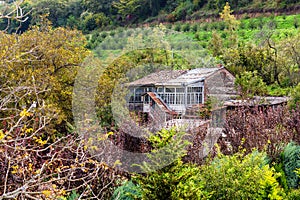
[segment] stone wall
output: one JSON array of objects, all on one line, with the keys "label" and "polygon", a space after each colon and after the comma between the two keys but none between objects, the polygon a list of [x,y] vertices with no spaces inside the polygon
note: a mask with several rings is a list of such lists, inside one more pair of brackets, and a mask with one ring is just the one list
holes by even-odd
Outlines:
[{"label": "stone wall", "polygon": [[221,69],[214,74],[205,79],[205,99],[207,99],[207,96],[215,97],[217,100],[221,101],[228,100],[234,98],[237,94],[237,93],[234,87],[234,83],[235,77],[229,72],[225,69]]}]

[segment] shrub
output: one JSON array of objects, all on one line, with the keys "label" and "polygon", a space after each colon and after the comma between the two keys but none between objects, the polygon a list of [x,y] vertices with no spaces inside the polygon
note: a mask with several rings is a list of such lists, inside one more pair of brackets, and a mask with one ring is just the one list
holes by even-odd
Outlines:
[{"label": "shrub", "polygon": [[195,24],[191,27],[191,29],[194,33],[198,31],[198,26],[199,25]]},{"label": "shrub", "polygon": [[219,30],[223,30],[221,31],[225,30],[226,26],[224,22],[220,22],[219,25]]},{"label": "shrub", "polygon": [[200,35],[198,32],[197,33],[196,32],[194,36],[196,40],[200,41],[201,40]]},{"label": "shrub", "polygon": [[83,30],[87,32],[90,31],[94,30],[98,28],[102,28],[108,25],[110,22],[109,18],[105,16],[106,15],[102,13],[92,14],[91,13],[86,16],[85,17],[82,23],[83,23]]},{"label": "shrub", "polygon": [[168,29],[172,29],[172,25],[173,24],[169,23],[167,24],[166,25],[167,30]]},{"label": "shrub", "polygon": [[190,31],[190,24],[188,23],[186,23],[181,27],[183,32],[187,32]]},{"label": "shrub", "polygon": [[[277,179],[280,185],[285,191],[286,192],[290,191],[289,190],[289,188],[287,182],[286,176],[284,170],[283,164],[282,161],[283,159],[281,158],[279,161],[279,163],[276,163],[274,166],[274,170],[275,168],[276,172],[281,174],[281,176]],[[284,156],[280,156],[282,157]]]},{"label": "shrub", "polygon": [[299,142],[300,140],[299,136],[300,130],[300,116],[299,107],[295,110],[289,110],[288,106],[280,107],[274,108],[273,107],[267,108],[254,108],[242,107],[232,111],[228,111],[224,128],[225,138],[220,138],[219,143],[221,146],[222,151],[230,154],[238,152],[240,147],[244,149],[248,152],[251,152],[254,147],[260,151],[266,151],[269,157],[273,160],[277,160],[279,156],[282,152],[286,144],[287,144],[291,141]]},{"label": "shrub", "polygon": [[294,189],[292,190],[291,190],[288,194],[286,199],[289,200],[300,200],[300,189]]},{"label": "shrub", "polygon": [[254,30],[257,26],[254,20],[253,19],[249,20],[248,27],[248,28],[253,30],[253,28]]},{"label": "shrub", "polygon": [[175,31],[180,31],[181,29],[181,25],[180,24],[176,24],[174,28]]},{"label": "shrub", "polygon": [[176,162],[162,169],[144,176],[140,175],[136,177],[137,183],[141,186],[143,199],[147,200],[160,199],[175,199],[173,200],[182,199],[209,199],[211,194],[203,190],[204,182],[200,179],[201,175],[200,171],[198,167],[194,165],[184,164],[180,161],[176,161]]},{"label": "shrub", "polygon": [[112,200],[134,200],[134,198],[141,198],[140,188],[137,186],[131,181],[127,181],[124,183],[115,190],[112,197]]},{"label": "shrub", "polygon": [[204,30],[202,31],[206,31],[210,30],[209,27],[208,23],[204,23],[204,24],[201,28]]},{"label": "shrub", "polygon": [[242,20],[239,26],[240,29],[245,29],[246,27],[246,23],[243,21]]},{"label": "shrub", "polygon": [[289,105],[290,107],[295,109],[298,106],[300,106],[300,82],[294,89],[291,94],[291,100],[289,101]]},{"label": "shrub", "polygon": [[212,193],[211,199],[283,199],[284,193],[283,189],[279,185],[276,179],[281,174],[275,173],[274,169],[269,167],[266,163],[266,154],[255,151],[254,152],[243,157],[241,152],[231,156],[224,156],[222,155],[214,160],[211,165],[202,167],[201,175],[202,175],[205,181],[205,185],[203,189]]},{"label": "shrub", "polygon": [[283,154],[283,161],[284,169],[287,179],[288,186],[291,188],[297,188],[299,183],[299,178],[296,173],[295,170],[299,168],[300,168],[300,146],[295,144],[296,143],[289,143],[285,148]]},{"label": "shrub", "polygon": [[239,90],[242,97],[252,97],[255,95],[263,95],[267,93],[267,87],[263,80],[259,75],[258,77],[257,71],[253,71],[255,72],[244,72],[239,76],[236,77],[235,84],[236,86]]},{"label": "shrub", "polygon": [[[187,143],[183,137],[186,134],[183,132],[178,132],[173,129],[169,131],[164,130],[154,135],[150,136],[149,139],[153,147],[152,153],[156,153],[158,149],[163,147],[168,144],[175,143],[180,144],[172,147],[163,157],[174,152],[178,153],[178,158],[175,162],[156,171],[148,173],[145,176],[141,175],[137,175],[133,178],[140,186],[142,195],[142,199],[146,200],[159,199],[208,199],[210,196],[210,194],[202,190],[204,183],[200,178],[200,170],[197,166],[188,164],[183,164],[181,159],[186,153],[183,147],[187,145]],[[142,168],[147,170],[150,167],[146,163]],[[157,160],[153,160],[153,158],[149,157],[151,161],[158,162]]]},{"label": "shrub", "polygon": [[293,23],[295,28],[297,29],[299,26],[299,21],[295,16],[294,18],[294,22]]}]

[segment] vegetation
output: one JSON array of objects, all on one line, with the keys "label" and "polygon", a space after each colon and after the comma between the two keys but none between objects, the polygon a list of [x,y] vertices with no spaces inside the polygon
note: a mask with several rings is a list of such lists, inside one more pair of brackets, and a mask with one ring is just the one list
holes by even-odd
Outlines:
[{"label": "vegetation", "polygon": [[[52,0],[0,1],[0,192],[0,199],[177,199],[299,199],[300,151],[300,33],[300,15],[290,12],[299,8],[299,2],[291,0],[266,1],[208,0],[173,0]],[[125,82],[139,78],[158,69],[187,69],[201,66],[210,67],[221,63],[236,76],[236,87],[242,99],[250,99],[256,95],[290,96],[288,104],[275,107],[244,106],[227,112],[223,133],[210,155],[200,159],[200,152],[205,146],[203,140],[209,128],[205,125],[193,136],[175,128],[151,133],[145,138],[134,138],[132,144],[127,134],[133,132],[136,122],[130,123],[122,109],[122,102],[115,104],[114,89],[120,89],[119,98],[126,96]],[[95,91],[94,108],[102,129],[97,129],[93,118],[80,122],[86,125],[84,135],[76,127],[74,111],[74,87],[79,70],[91,73],[80,73],[89,81],[96,81],[94,87],[86,92]],[[142,174],[122,172],[126,164],[112,159],[112,167],[104,162],[100,155],[118,154],[102,144],[113,144],[121,148],[127,143],[139,153],[149,151],[145,157],[148,162],[133,166],[142,170]],[[212,98],[205,103],[199,114],[204,120],[212,116]],[[141,29],[141,25],[157,27],[152,29]],[[127,119],[116,122],[119,116]],[[192,144],[191,138],[199,142]],[[155,26],[162,21],[165,25]],[[82,115],[89,115],[89,109]],[[96,80],[90,78],[100,75]],[[263,98],[260,103],[265,104]],[[138,26],[135,30],[129,29]]]},{"label": "vegetation", "polygon": [[[183,153],[177,161],[168,166],[144,176],[139,174],[133,179],[138,185],[142,195],[142,199],[217,199],[230,199],[234,198],[245,199],[253,198],[262,199],[284,199],[285,193],[276,179],[281,176],[280,173],[276,173],[274,168],[269,166],[266,154],[255,151],[245,156],[242,151],[230,156],[225,156],[221,154],[210,163],[205,164],[200,167],[190,164],[183,164],[181,159],[184,155]],[[160,143],[166,145],[165,140],[159,136],[154,136],[156,144]],[[173,132],[164,132],[171,134]]]}]

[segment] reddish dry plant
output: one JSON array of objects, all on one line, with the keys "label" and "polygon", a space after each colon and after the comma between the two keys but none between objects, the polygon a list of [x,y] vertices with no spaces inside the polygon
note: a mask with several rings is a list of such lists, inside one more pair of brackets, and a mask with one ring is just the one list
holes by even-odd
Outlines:
[{"label": "reddish dry plant", "polygon": [[243,150],[248,153],[255,149],[262,151],[264,150],[267,152],[271,159],[276,159],[286,144],[292,141],[299,143],[300,141],[300,106],[293,110],[291,110],[286,106],[278,106],[276,107],[270,107],[266,108],[258,107],[242,107],[227,112],[227,117],[224,130],[226,137],[220,138],[218,142],[221,147],[222,152],[226,154],[231,154]]}]

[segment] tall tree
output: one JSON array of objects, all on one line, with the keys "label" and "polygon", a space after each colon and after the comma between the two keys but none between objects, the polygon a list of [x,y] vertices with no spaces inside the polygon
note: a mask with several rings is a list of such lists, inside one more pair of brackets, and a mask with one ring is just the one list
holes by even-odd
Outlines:
[{"label": "tall tree", "polygon": [[107,15],[111,15],[112,7],[112,3],[115,1],[113,0],[83,0],[83,4],[87,10],[88,12],[97,13],[101,12],[106,14]]},{"label": "tall tree", "polygon": [[117,9],[117,12],[125,18],[131,15],[132,15],[138,16],[139,11],[146,3],[146,1],[142,0],[120,0],[117,2],[113,2],[113,6]]},{"label": "tall tree", "polygon": [[226,2],[226,6],[225,4],[223,11],[220,14],[221,20],[222,18],[226,25],[226,30],[229,35],[229,45],[230,47],[234,47],[237,45],[238,41],[238,36],[236,32],[237,28],[238,30],[239,20],[238,22],[233,14],[232,16],[232,11],[228,2]]}]

